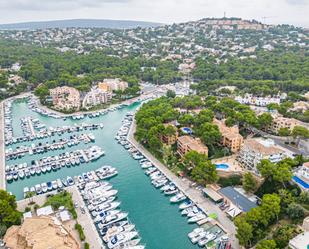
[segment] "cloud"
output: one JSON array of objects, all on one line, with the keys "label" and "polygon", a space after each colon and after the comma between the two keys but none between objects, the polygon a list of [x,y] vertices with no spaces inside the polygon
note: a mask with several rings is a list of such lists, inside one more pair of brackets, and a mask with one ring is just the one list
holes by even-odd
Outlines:
[{"label": "cloud", "polygon": [[84,8],[99,8],[106,4],[123,3],[127,3],[131,0],[0,0],[0,10],[15,10],[36,11],[40,10],[44,11],[57,10],[68,10]]},{"label": "cloud", "polygon": [[308,5],[309,3],[309,1],[307,0],[286,0],[287,3],[293,5]]}]

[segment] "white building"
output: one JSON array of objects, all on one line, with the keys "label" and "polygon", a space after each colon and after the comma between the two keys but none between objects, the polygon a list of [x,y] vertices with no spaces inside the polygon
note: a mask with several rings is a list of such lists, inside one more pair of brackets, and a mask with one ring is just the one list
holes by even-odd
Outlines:
[{"label": "white building", "polygon": [[102,90],[98,88],[92,88],[86,95],[83,100],[82,106],[87,109],[88,108],[98,105],[103,104],[108,102],[112,99],[112,95],[110,92]]},{"label": "white building", "polygon": [[291,240],[289,242],[289,247],[293,249],[305,249],[309,248],[309,230],[298,235]]},{"label": "white building", "polygon": [[238,102],[242,104],[245,104],[259,106],[266,106],[272,103],[276,104],[280,104],[280,102],[281,100],[279,96],[271,97],[272,96],[262,97],[254,96],[251,94],[245,94],[245,96],[236,96],[235,99]]},{"label": "white building", "polygon": [[242,165],[258,174],[258,171],[256,167],[259,164],[261,160],[266,159],[267,159],[273,163],[276,163],[280,161],[286,157],[286,154],[284,150],[275,145],[273,140],[257,139],[247,139],[242,146],[240,151],[237,157],[237,159]]}]

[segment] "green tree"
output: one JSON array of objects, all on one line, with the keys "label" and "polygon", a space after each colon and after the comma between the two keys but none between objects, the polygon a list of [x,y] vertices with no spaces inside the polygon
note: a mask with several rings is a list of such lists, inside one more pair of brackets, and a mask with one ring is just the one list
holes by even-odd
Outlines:
[{"label": "green tree", "polygon": [[281,136],[290,136],[291,132],[288,128],[280,128],[278,131],[278,135]]},{"label": "green tree", "polygon": [[176,97],[176,93],[175,92],[171,90],[167,90],[166,95],[168,98],[175,98]]},{"label": "green tree", "polygon": [[256,249],[277,249],[278,247],[276,246],[276,242],[273,240],[264,240],[260,241],[256,246]]},{"label": "green tree", "polygon": [[243,183],[243,188],[244,188],[246,192],[254,192],[256,190],[257,186],[257,181],[253,175],[249,172],[246,172],[248,173],[245,173],[243,177],[243,180],[242,185]]},{"label": "green tree", "polygon": [[294,225],[282,225],[278,227],[273,234],[273,238],[276,242],[277,247],[281,249],[286,248],[289,242],[292,238],[296,236],[297,233]]},{"label": "green tree", "polygon": [[292,131],[292,137],[293,135],[294,139],[297,139],[297,146],[299,143],[301,138],[308,139],[309,137],[309,130],[306,128],[302,126],[295,126]]},{"label": "green tree", "polygon": [[244,216],[239,216],[238,218],[237,216],[234,222],[237,228],[237,232],[236,236],[239,241],[240,245],[245,246],[249,246],[251,243],[252,238],[253,240],[253,227],[246,221]]},{"label": "green tree", "polygon": [[288,207],[287,209],[287,213],[290,218],[295,221],[298,220],[299,220],[303,219],[305,215],[305,211],[303,207],[300,205],[295,203],[291,203]]},{"label": "green tree", "polygon": [[273,119],[271,115],[272,114],[267,113],[264,113],[260,115],[259,114],[258,119],[259,127],[263,129],[265,129],[271,125]]},{"label": "green tree", "polygon": [[191,176],[197,183],[202,184],[208,184],[216,182],[218,179],[216,168],[217,167],[208,160],[206,161],[201,162],[194,167],[191,173]]}]

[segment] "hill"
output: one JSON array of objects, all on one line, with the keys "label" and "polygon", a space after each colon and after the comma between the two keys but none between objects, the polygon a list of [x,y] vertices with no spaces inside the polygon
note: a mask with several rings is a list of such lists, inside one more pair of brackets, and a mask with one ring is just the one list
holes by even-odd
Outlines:
[{"label": "hill", "polygon": [[35,29],[58,28],[67,28],[71,27],[82,28],[98,28],[121,29],[129,29],[139,27],[145,28],[148,27],[155,27],[163,25],[158,23],[139,21],[119,20],[95,19],[72,19],[70,20],[57,20],[49,21],[27,22],[18,23],[4,24],[0,24],[0,29],[9,29],[13,30],[24,29],[32,30]]}]

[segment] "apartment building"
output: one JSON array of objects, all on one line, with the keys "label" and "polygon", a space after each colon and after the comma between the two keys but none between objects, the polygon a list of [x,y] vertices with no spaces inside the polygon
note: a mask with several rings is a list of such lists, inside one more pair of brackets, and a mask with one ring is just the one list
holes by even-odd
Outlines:
[{"label": "apartment building", "polygon": [[295,119],[291,118],[287,118],[280,116],[274,118],[270,127],[270,131],[276,134],[278,133],[281,128],[288,128],[289,130],[293,130],[294,127],[298,125],[299,125],[299,121]]},{"label": "apartment building", "polygon": [[50,95],[52,98],[53,104],[56,109],[63,110],[79,109],[80,107],[80,94],[78,90],[72,87],[64,86],[62,87],[57,87],[53,89],[50,90]]},{"label": "apartment building", "polygon": [[[176,143],[178,136],[178,134],[177,129],[174,135],[162,135],[160,136],[160,140],[164,143],[168,145],[171,145]],[[169,123],[168,124],[164,124],[165,127],[170,126],[175,127],[175,129],[177,128],[173,125]]]},{"label": "apartment building", "polygon": [[220,120],[214,119],[213,123],[217,125],[219,129],[222,136],[222,140],[221,141],[222,145],[227,147],[234,153],[238,152],[240,149],[242,145],[244,140],[242,135],[239,134],[239,131],[238,126],[234,125],[236,126],[229,127],[225,125],[225,121],[224,120]]},{"label": "apartment building", "polygon": [[112,98],[112,93],[107,91],[102,90],[99,88],[92,88],[86,95],[83,100],[82,106],[87,109],[97,105],[103,104],[109,102]]},{"label": "apartment building", "polygon": [[98,84],[98,88],[105,91],[111,91],[109,92],[115,91],[119,91],[117,90],[124,91],[127,87],[128,89],[128,83],[118,78],[114,78],[116,79],[104,79],[103,82],[99,82]]},{"label": "apartment building", "polygon": [[177,150],[178,154],[182,157],[187,153],[191,151],[196,151],[199,153],[204,154],[208,156],[208,147],[203,144],[200,139],[191,137],[192,136],[184,135],[186,136],[181,136],[177,138]]},{"label": "apartment building", "polygon": [[247,139],[243,144],[239,153],[237,157],[237,160],[245,167],[249,170],[251,170],[257,173],[258,173],[258,171],[256,167],[260,162],[261,160],[266,159],[270,160],[272,163],[276,163],[280,161],[286,157],[286,155],[284,151],[280,148],[275,145],[273,140],[257,139]]}]

